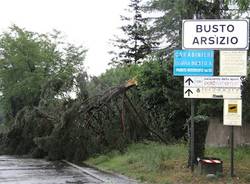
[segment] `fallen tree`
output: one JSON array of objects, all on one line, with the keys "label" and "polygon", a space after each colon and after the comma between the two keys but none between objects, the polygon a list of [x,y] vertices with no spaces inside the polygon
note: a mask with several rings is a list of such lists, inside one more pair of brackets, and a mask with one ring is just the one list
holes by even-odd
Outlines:
[{"label": "fallen tree", "polygon": [[53,106],[49,106],[45,103],[40,103],[39,107],[25,107],[19,111],[14,124],[10,131],[6,136],[5,143],[5,147],[9,154],[32,154],[36,157],[48,156],[49,159],[65,159],[77,161],[87,158],[91,154],[97,153],[114,149],[122,150],[126,147],[125,145],[133,141],[137,141],[153,135],[163,141],[165,140],[155,131],[147,125],[147,121],[138,111],[126,93],[132,87],[136,86],[136,81],[130,80],[124,84],[119,86],[109,88],[102,93],[91,97],[65,101],[58,100],[53,102]]}]

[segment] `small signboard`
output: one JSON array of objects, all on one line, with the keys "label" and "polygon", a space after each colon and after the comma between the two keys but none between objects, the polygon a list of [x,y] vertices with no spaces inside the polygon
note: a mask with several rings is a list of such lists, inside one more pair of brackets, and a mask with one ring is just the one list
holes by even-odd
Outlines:
[{"label": "small signboard", "polygon": [[214,57],[214,51],[212,50],[175,50],[174,53],[174,76],[211,76],[213,75]]},{"label": "small signboard", "polygon": [[242,124],[242,100],[238,99],[231,100],[229,99],[224,99],[224,112],[223,123],[224,125],[233,126],[241,126]]},{"label": "small signboard", "polygon": [[182,49],[211,49],[215,50],[224,49],[229,49],[233,50],[240,49],[248,50],[249,32],[249,23],[247,19],[235,20],[227,19],[219,20],[215,20],[209,19],[211,20],[183,20],[182,27]]},{"label": "small signboard", "polygon": [[228,107],[228,112],[231,113],[237,113],[238,109],[238,105],[236,104],[229,104]]},{"label": "small signboard", "polygon": [[220,75],[223,76],[246,76],[247,74],[247,51],[220,51]]},{"label": "small signboard", "polygon": [[232,99],[241,99],[241,82],[242,84],[240,77],[200,77],[188,76],[190,77],[185,76],[184,79],[184,98],[202,98],[221,99],[225,99],[223,98]]}]

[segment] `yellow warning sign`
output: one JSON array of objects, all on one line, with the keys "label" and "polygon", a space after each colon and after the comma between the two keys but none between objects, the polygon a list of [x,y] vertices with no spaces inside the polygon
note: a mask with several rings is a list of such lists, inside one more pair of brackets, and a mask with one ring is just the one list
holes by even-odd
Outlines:
[{"label": "yellow warning sign", "polygon": [[228,104],[228,112],[231,113],[237,113],[237,104]]}]

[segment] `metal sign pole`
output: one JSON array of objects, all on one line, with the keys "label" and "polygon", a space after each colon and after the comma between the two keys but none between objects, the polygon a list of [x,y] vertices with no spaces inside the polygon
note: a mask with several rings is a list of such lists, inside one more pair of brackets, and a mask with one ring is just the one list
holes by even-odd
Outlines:
[{"label": "metal sign pole", "polygon": [[231,171],[230,169],[231,173],[231,177],[234,177],[234,126],[231,126]]},{"label": "metal sign pole", "polygon": [[[191,172],[194,172],[194,158],[195,160],[194,156],[195,158],[194,149],[194,143],[195,145],[194,136],[195,138],[194,133],[194,113],[195,113],[194,111],[195,107],[194,109],[195,103],[194,105],[194,100],[192,97],[191,102]],[[196,20],[197,18],[197,13],[195,12],[194,16],[193,14],[193,19]]]},{"label": "metal sign pole", "polygon": [[194,158],[195,160],[194,155],[195,157],[194,152],[194,99],[191,99],[191,172],[195,171],[194,170]]}]

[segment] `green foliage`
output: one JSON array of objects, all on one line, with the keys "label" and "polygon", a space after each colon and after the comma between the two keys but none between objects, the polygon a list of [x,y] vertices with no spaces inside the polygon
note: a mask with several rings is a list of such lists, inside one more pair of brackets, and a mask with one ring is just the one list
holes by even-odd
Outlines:
[{"label": "green foliage", "polygon": [[[187,154],[187,150],[185,145],[169,145],[167,146],[159,143],[151,142],[146,142],[142,143],[138,143],[130,145],[128,147],[124,153],[114,152],[94,157],[86,161],[87,164],[93,165],[98,167],[102,169],[109,170],[125,174],[126,175],[131,176],[141,181],[147,181],[150,183],[159,183],[167,180],[166,179],[165,171],[169,172],[175,168],[176,160],[184,160]],[[165,177],[160,177],[164,173]]]},{"label": "green foliage", "polygon": [[104,83],[109,86],[113,86],[118,85],[128,80],[136,77],[137,73],[137,72],[139,68],[137,65],[132,65],[128,66],[120,67],[113,68],[109,70],[104,74],[103,74],[99,77],[103,82]]},{"label": "green foliage", "polygon": [[[143,120],[150,129],[154,130],[167,142],[173,139],[178,139],[184,136],[185,132],[184,125],[188,116],[186,101],[184,100],[182,91],[183,85],[182,79],[173,77],[169,70],[170,64],[164,63],[162,64],[156,61],[144,62],[141,66],[133,65],[126,67],[119,67],[111,69],[98,78],[96,78],[89,85],[94,92],[96,90],[100,92],[106,87],[104,86],[116,85],[129,79],[136,78],[138,85],[135,89],[130,90],[128,94],[133,103]],[[131,121],[140,121],[140,118],[133,118],[134,115],[129,115],[126,120],[129,125]],[[156,135],[153,135],[154,139],[158,139]]]},{"label": "green foliage", "polygon": [[7,122],[11,127],[9,131],[1,137],[5,137],[1,143],[5,145],[7,152],[13,154],[22,154],[33,153],[37,156],[46,156],[47,150],[38,149],[36,140],[49,136],[60,121],[62,114],[67,108],[67,98],[64,96],[73,89],[75,75],[84,69],[82,68],[86,50],[81,47],[77,47],[71,44],[63,42],[60,37],[60,33],[56,32],[50,35],[41,34],[30,32],[13,25],[8,32],[3,33],[0,38],[0,46],[1,60],[0,64],[1,98],[1,102]]},{"label": "green foliage", "polygon": [[16,117],[15,123],[10,130],[7,135],[7,139],[5,143],[7,148],[8,148],[7,152],[10,154],[25,154],[30,153],[34,150],[35,146],[33,139],[36,137],[46,136],[50,134],[54,126],[52,121],[50,121],[35,109],[28,107],[26,107],[19,111]]},{"label": "green foliage", "polygon": [[186,105],[185,107],[186,102],[183,96],[183,81],[179,78],[173,77],[169,70],[169,64],[165,63],[162,64],[158,62],[154,61],[144,63],[141,67],[140,73],[138,75],[138,79],[139,84],[138,88],[140,92],[140,96],[142,104],[141,105],[146,112],[145,116],[148,116],[150,126],[157,130],[159,132],[166,137],[166,140],[173,138],[178,138],[182,137],[185,131],[184,126],[188,115]]},{"label": "green foliage", "polygon": [[207,99],[203,99],[201,100],[197,100],[196,110],[197,114],[202,115],[208,116],[211,117],[216,117],[222,119],[223,115],[223,100],[217,100]]},{"label": "green foliage", "polygon": [[[2,106],[0,104],[0,127],[3,127],[6,126],[4,124],[5,120],[4,113]],[[1,132],[1,128],[0,128],[0,132]]]},{"label": "green foliage", "polygon": [[[197,158],[201,158],[204,157],[205,153],[205,149],[206,137],[208,129],[209,120],[208,116],[200,115],[194,117],[194,131],[195,129],[194,138],[194,143],[195,141],[194,150],[194,158],[193,163],[198,164]],[[188,165],[191,166],[191,142],[188,143],[190,144],[189,151],[189,158]],[[188,120],[189,126],[190,128],[191,126],[191,119]],[[191,136],[191,130],[189,127],[189,136]]]},{"label": "green foliage", "polygon": [[106,71],[105,73],[98,77],[94,77],[92,78],[90,83],[88,83],[88,88],[90,95],[94,95],[102,93],[107,87],[117,86],[122,84],[131,79],[136,79],[139,68],[139,66],[135,65],[131,65],[129,66],[118,66],[114,68],[112,68]]},{"label": "green foliage", "polygon": [[[135,65],[114,68],[109,70],[104,74],[98,78],[94,78],[89,85],[90,94],[95,94],[98,90],[99,94],[107,86],[117,85],[118,84],[128,80],[134,78],[138,81],[138,86],[127,93],[141,117],[138,118],[138,115],[134,114],[126,116],[126,123],[130,126],[143,120],[148,129],[155,130],[158,135],[153,134],[151,138],[158,140],[160,135],[166,143],[174,139],[178,139],[184,136],[186,129],[185,131],[184,125],[188,116],[186,101],[184,100],[182,91],[183,85],[182,79],[173,77],[169,70],[170,64],[164,63],[162,64],[156,61],[150,61],[148,62],[144,62],[141,66]],[[136,123],[130,123],[134,121]]]},{"label": "green foliage", "polygon": [[249,122],[250,118],[250,97],[249,99],[250,91],[250,86],[249,73],[247,77],[244,81],[243,79],[242,94],[242,101],[243,119],[245,122]]},{"label": "green foliage", "polygon": [[10,118],[16,116],[17,112],[25,106],[37,106],[40,100],[45,97],[45,90],[48,94],[48,90],[47,86],[49,85],[55,93],[52,94],[52,98],[69,90],[72,86],[73,76],[82,66],[85,53],[85,50],[80,47],[75,47],[74,45],[66,44],[60,40],[60,33],[56,32],[52,35],[47,35],[30,32],[13,25],[8,32],[3,33],[0,38],[0,48],[1,52],[0,67],[0,77],[1,83],[0,88],[2,93],[1,100],[6,114]]},{"label": "green foliage", "polygon": [[[184,159],[187,153],[185,145],[169,145],[167,146],[160,143],[154,142],[146,142],[144,143],[138,143],[130,145],[128,147],[125,152],[127,154],[123,155],[118,152],[113,151],[104,155],[94,157],[94,158],[87,160],[87,163],[89,163],[106,167],[106,164],[109,164],[114,165],[112,164],[113,160],[116,164],[122,164],[122,162],[125,162],[129,164],[135,164],[144,165],[145,169],[149,171],[159,171],[161,162],[169,161],[171,160],[175,160],[181,157]],[[120,162],[117,162],[116,159],[120,159]],[[116,168],[112,168],[110,169],[114,169]]]},{"label": "green foliage", "polygon": [[231,3],[235,4],[239,7],[239,11],[245,11],[249,10],[250,5],[250,1],[248,0],[227,0],[224,2],[228,4]]}]

